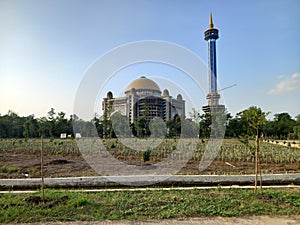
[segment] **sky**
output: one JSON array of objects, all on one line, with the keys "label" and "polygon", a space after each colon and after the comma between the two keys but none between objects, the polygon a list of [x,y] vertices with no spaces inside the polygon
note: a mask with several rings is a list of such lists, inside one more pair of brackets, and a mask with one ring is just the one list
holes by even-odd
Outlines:
[{"label": "sky", "polygon": [[[86,1],[72,0],[0,0],[0,113],[4,116],[10,109],[22,116],[34,115],[38,117],[46,116],[51,107],[57,112],[63,111],[68,115],[74,114],[74,104],[80,86],[91,69],[105,55],[115,49],[126,44],[150,40],[176,44],[190,51],[207,65],[207,43],[204,39],[204,32],[208,27],[210,13],[212,12],[215,27],[219,30],[220,37],[217,41],[217,65],[219,90],[235,84],[236,86],[220,91],[222,101],[226,106],[228,112],[233,116],[237,113],[253,105],[260,107],[265,111],[271,112],[271,116],[277,113],[288,112],[293,118],[300,113],[299,95],[300,91],[300,0],[256,0],[248,1],[228,0],[224,1],[214,0],[163,0],[90,0]],[[156,81],[162,90],[167,88],[174,97],[180,92],[187,101],[187,112],[194,108],[200,111],[202,106],[206,104],[205,91],[208,85],[204,78],[199,78],[201,83],[196,85],[187,73],[172,65],[159,62],[139,62],[123,67],[111,74],[104,74],[99,71],[99,76],[105,76],[105,82],[100,83],[97,95],[93,103],[95,112],[101,114],[101,101],[109,89],[117,96],[122,96],[127,85],[141,76],[145,76]]]}]

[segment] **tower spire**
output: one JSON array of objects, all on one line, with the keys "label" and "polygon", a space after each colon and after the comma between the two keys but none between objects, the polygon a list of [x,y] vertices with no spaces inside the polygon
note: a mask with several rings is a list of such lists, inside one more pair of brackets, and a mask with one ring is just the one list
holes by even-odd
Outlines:
[{"label": "tower spire", "polygon": [[212,13],[210,13],[210,17],[209,28],[213,28],[214,27],[213,22]]}]

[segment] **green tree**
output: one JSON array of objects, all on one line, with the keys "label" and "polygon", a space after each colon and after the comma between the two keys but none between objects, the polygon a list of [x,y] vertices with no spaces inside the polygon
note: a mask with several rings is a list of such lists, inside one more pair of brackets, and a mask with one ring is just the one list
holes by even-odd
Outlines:
[{"label": "green tree", "polygon": [[200,116],[200,120],[201,119],[199,124],[200,124],[199,130],[200,129],[199,133],[199,137],[204,138],[209,138],[210,134],[210,127],[212,120],[212,118],[210,114],[203,114]]},{"label": "green tree", "polygon": [[193,121],[190,119],[186,119],[182,121],[182,125],[181,128],[182,129],[181,133],[181,137],[188,138],[197,138],[197,137],[199,133],[199,129],[198,124]]},{"label": "green tree", "polygon": [[[255,144],[256,142],[255,162],[255,192],[257,189],[257,179],[258,175],[259,157],[259,140],[260,134],[259,136],[260,128],[267,123],[267,119],[266,118],[269,113],[270,112],[263,112],[261,109],[254,106],[252,106],[247,109],[243,111],[240,113],[239,114],[242,120],[247,122],[249,126],[249,128],[255,131],[256,135],[256,139]],[[262,179],[260,185],[262,188]]]},{"label": "green tree", "polygon": [[54,120],[52,118],[52,121],[54,121],[53,128],[52,132],[55,137],[60,137],[60,134],[63,133],[71,134],[72,132],[72,128],[67,118],[65,118],[65,115],[67,115],[63,112],[59,112]]},{"label": "green tree", "polygon": [[111,117],[112,126],[114,133],[115,136],[118,137],[130,137],[131,135],[131,130],[129,124],[129,119],[127,116],[123,115],[119,112],[118,111],[114,113],[113,113]]},{"label": "green tree", "polygon": [[103,138],[103,121],[101,120],[101,116],[100,118],[96,112],[92,120],[92,121],[96,127],[97,132],[99,137],[102,138]]},{"label": "green tree", "polygon": [[289,138],[289,134],[293,132],[293,128],[296,124],[296,121],[292,119],[290,115],[287,113],[278,113],[280,114],[275,114],[274,119],[274,127],[277,137],[281,139],[285,139]]},{"label": "green tree", "polygon": [[8,116],[9,115],[3,115],[5,116],[1,116],[0,119],[0,137],[3,138],[8,138],[10,134],[10,120]]},{"label": "green tree", "polygon": [[263,127],[264,136],[270,138],[275,138],[276,136],[275,128],[275,124],[274,121],[267,121],[267,122]]},{"label": "green tree", "polygon": [[34,118],[34,115],[31,115],[27,117],[27,119],[23,125],[24,130],[23,133],[24,137],[27,138],[35,138],[39,136],[38,127],[39,129],[38,125],[38,121]]},{"label": "green tree", "polygon": [[134,127],[136,132],[137,137],[143,138],[144,137],[150,136],[150,132],[147,119],[143,116],[139,117],[138,117],[134,123]]},{"label": "green tree", "polygon": [[230,113],[229,115],[225,109],[216,112],[212,112],[211,115],[210,135],[211,138],[223,139],[224,138],[227,121],[230,115]]},{"label": "green tree", "polygon": [[243,130],[243,125],[240,119],[241,118],[236,117],[234,118],[229,119],[229,121],[226,127],[226,134],[225,132],[226,137],[234,137],[239,138],[240,136],[245,134],[245,132]]},{"label": "green tree", "polygon": [[144,103],[141,110],[141,116],[138,116],[134,122],[132,126],[133,130],[133,132],[136,136],[141,138],[148,137],[151,135],[150,129],[149,126],[149,108],[147,103]]},{"label": "green tree", "polygon": [[173,119],[166,122],[167,132],[167,136],[169,137],[180,136],[181,132],[181,119],[179,115],[177,114],[176,114]]},{"label": "green tree", "polygon": [[298,137],[298,140],[300,140],[300,114],[295,117],[296,119],[295,126],[293,127],[294,135]]},{"label": "green tree", "polygon": [[300,140],[300,126],[294,126],[293,128],[294,134],[297,138],[298,136],[298,140]]},{"label": "green tree", "polygon": [[51,108],[47,115],[47,119],[43,121],[47,124],[44,124],[48,126],[49,136],[54,137],[55,121],[56,120],[55,115],[56,114],[54,108]]},{"label": "green tree", "polygon": [[160,118],[155,118],[151,120],[149,125],[150,133],[151,131],[151,136],[157,138],[161,137],[165,137],[167,132],[166,125],[164,121]]},{"label": "green tree", "polygon": [[46,117],[42,117],[38,119],[38,127],[39,135],[43,137],[48,137],[52,136],[50,134],[51,131],[50,130],[51,128],[49,126],[49,122]]},{"label": "green tree", "polygon": [[194,108],[192,108],[192,112],[189,113],[190,117],[191,117],[195,124],[197,124],[198,130],[198,135],[200,138],[201,134],[200,127],[201,123],[200,125],[201,120],[201,116],[199,111]]}]

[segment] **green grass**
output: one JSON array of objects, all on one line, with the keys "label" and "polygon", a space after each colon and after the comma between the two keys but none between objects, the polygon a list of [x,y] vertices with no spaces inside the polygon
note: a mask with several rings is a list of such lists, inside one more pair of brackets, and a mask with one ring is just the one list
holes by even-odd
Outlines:
[{"label": "green grass", "polygon": [[20,168],[11,166],[3,166],[1,167],[0,168],[0,173],[18,173],[22,170]]},{"label": "green grass", "polygon": [[[156,219],[179,218],[209,216],[223,216],[227,217],[238,216],[263,215],[300,215],[300,193],[299,189],[267,189],[263,190],[263,194],[255,193],[251,190],[239,189],[220,189],[210,190],[171,190],[167,191],[159,190],[138,191],[102,192],[95,193],[73,192],[50,190],[46,190],[45,203],[35,203],[22,200],[30,195],[28,194],[17,195],[11,194],[4,194],[0,195],[0,223],[34,222],[53,221],[75,221],[79,220],[83,221],[102,220],[137,220]],[[51,204],[63,196],[68,196],[68,200],[56,205]],[[40,192],[35,195],[40,197]]]}]

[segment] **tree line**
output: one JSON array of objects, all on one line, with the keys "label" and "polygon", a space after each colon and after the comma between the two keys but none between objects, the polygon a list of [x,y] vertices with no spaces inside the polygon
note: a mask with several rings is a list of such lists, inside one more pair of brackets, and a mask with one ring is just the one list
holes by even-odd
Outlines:
[{"label": "tree line", "polygon": [[[114,115],[114,121],[107,117],[95,115],[91,121],[85,121],[80,119],[75,115],[70,115],[68,119],[63,111],[56,113],[55,109],[51,108],[47,115],[38,119],[34,115],[24,116],[19,116],[16,112],[10,111],[4,115],[0,115],[0,138],[36,138],[42,135],[45,137],[59,138],[62,133],[73,134],[73,124],[75,120],[81,126],[81,136],[88,136],[92,135],[93,131],[97,132],[98,136],[102,138],[112,138],[120,135],[129,133],[139,137],[146,137],[151,135],[151,131],[159,136],[165,134],[169,137],[174,137],[179,136],[182,130],[188,128],[196,132],[199,137],[206,138],[210,136],[211,128],[211,116],[207,114],[202,114],[195,109],[190,113],[189,118],[183,120],[177,115],[171,120],[163,124],[161,120],[154,120],[150,124],[146,117],[141,117],[127,127],[121,127],[126,117],[118,114]],[[275,114],[273,120],[265,120],[265,122],[259,129],[259,133],[266,137],[274,139],[300,139],[300,114],[293,119],[287,112]],[[257,131],[253,129],[249,124],[249,119],[246,112],[259,116],[262,112],[260,108],[252,106],[238,113],[234,117],[229,113],[224,114],[226,118],[224,121],[226,129],[225,133],[225,137],[231,137],[238,138],[248,136],[255,136]]]}]

